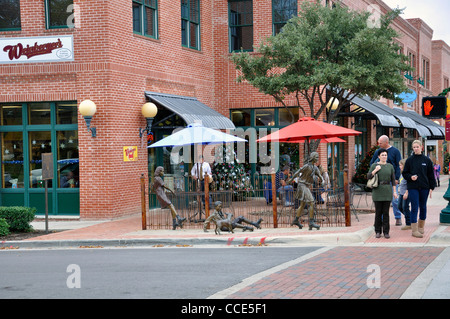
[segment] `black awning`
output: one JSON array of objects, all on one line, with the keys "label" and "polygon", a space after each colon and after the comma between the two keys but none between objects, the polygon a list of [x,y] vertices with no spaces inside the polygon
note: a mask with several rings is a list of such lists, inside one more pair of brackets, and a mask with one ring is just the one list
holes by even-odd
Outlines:
[{"label": "black awning", "polygon": [[410,110],[406,112],[415,122],[416,120],[417,124],[422,125],[428,129],[430,131],[431,135],[427,136],[428,139],[444,139],[445,137],[445,129],[441,126],[430,120],[426,118],[425,118],[414,111]]},{"label": "black awning", "polygon": [[164,107],[177,114],[185,121],[187,125],[196,122],[200,122],[205,127],[216,129],[235,129],[235,126],[232,121],[223,115],[197,100],[196,98],[192,97],[183,96],[146,91],[145,93],[146,97],[150,99],[150,101],[159,104]]},{"label": "black awning", "polygon": [[[352,103],[365,110],[373,114],[379,121],[382,126],[389,127],[401,127],[395,116],[387,111],[383,108],[373,103],[374,101],[370,99],[371,98],[367,96],[361,97],[355,96],[352,101]],[[358,113],[362,111],[357,109],[353,111]]]}]

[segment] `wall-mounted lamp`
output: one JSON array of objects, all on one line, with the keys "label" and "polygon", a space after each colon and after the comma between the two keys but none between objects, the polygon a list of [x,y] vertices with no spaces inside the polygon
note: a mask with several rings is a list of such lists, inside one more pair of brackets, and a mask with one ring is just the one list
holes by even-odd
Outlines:
[{"label": "wall-mounted lamp", "polygon": [[146,128],[142,129],[140,127],[139,131],[139,135],[141,139],[143,134],[145,132],[149,133],[150,132],[151,132],[152,123],[158,111],[157,107],[154,103],[148,102],[142,106],[142,114],[146,119],[147,123]]},{"label": "wall-mounted lamp", "polygon": [[91,128],[90,125],[92,118],[96,111],[96,104],[92,101],[88,99],[81,102],[79,106],[79,111],[80,113],[83,117],[85,121],[87,126],[88,132],[90,131],[92,135],[92,137],[96,137],[96,128],[94,127]]}]

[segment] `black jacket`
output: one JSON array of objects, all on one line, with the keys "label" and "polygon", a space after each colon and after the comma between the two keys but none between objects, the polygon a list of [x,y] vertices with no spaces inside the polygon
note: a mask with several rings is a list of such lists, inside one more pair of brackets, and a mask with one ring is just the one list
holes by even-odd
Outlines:
[{"label": "black jacket", "polygon": [[[433,164],[431,160],[423,154],[417,155],[413,154],[406,160],[402,174],[407,181],[407,189],[429,189],[434,190],[436,183],[434,172]],[[418,177],[416,181],[412,181],[411,177],[414,175],[417,175]]]}]

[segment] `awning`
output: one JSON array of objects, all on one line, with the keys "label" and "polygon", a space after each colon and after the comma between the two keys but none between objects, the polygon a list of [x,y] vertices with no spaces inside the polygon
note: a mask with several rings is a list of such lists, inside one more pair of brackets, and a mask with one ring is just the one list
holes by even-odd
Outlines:
[{"label": "awning", "polygon": [[[425,136],[429,139],[444,139],[445,137],[445,129],[441,126],[430,120],[426,118],[425,118],[414,111],[410,110],[409,109],[406,113],[415,121],[416,121],[418,125],[422,125],[431,132],[431,135]],[[420,135],[423,136],[425,135]]]},{"label": "awning", "polygon": [[411,118],[409,114],[401,109],[402,108],[394,107],[392,110],[395,112],[399,113],[397,114],[405,115],[413,125],[413,127],[408,126],[404,125],[404,127],[408,128],[412,128],[416,130],[419,134],[419,136],[425,137],[429,138],[428,137],[432,136],[432,135],[429,129],[426,127],[417,122],[412,118]]},{"label": "awning", "polygon": [[201,121],[201,124],[205,127],[216,129],[235,129],[235,126],[232,121],[223,115],[197,100],[196,98],[192,97],[183,96],[146,91],[145,93],[146,97],[150,99],[150,101],[160,105],[179,115],[186,123],[187,125]]},{"label": "awning", "polygon": [[[381,107],[373,102],[376,102],[372,100],[367,96],[361,97],[355,96],[352,101],[352,103],[365,110],[375,115],[375,116],[379,121],[382,126],[389,127],[401,127],[395,116],[386,110],[387,106]],[[360,110],[354,110],[357,113],[362,111]],[[381,102],[380,104],[384,106]]]}]

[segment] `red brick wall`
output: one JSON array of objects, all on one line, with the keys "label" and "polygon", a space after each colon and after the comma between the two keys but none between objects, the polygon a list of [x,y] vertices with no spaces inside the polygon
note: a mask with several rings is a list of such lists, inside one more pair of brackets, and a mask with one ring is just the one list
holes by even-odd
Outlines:
[{"label": "red brick wall", "polygon": [[[138,129],[145,127],[145,120],[141,114],[141,106],[145,101],[144,90],[193,96],[229,118],[229,108],[281,106],[248,84],[236,84],[237,71],[229,59],[228,38],[228,2],[224,0],[201,0],[201,51],[182,48],[181,43],[180,16],[180,1],[159,1],[159,39],[153,39],[133,34],[131,0],[103,1],[73,0],[80,10],[80,18],[75,29],[45,30],[44,1],[21,0],[21,13],[22,31],[1,32],[0,37],[50,36],[68,34],[74,35],[75,61],[63,63],[27,63],[7,65],[0,65],[0,102],[16,102],[75,100],[79,103],[88,98],[96,102],[97,110],[91,125],[97,128],[97,138],[92,138],[88,132],[83,119],[79,114],[80,198],[81,218],[112,218],[140,212],[140,190],[139,179],[142,173],[147,177],[147,150],[139,138]],[[254,46],[272,33],[271,16],[271,0],[253,0],[254,17],[253,32]],[[346,162],[349,166],[351,179],[354,165],[354,138],[350,136],[346,144]],[[138,162],[123,162],[123,146],[138,146]],[[326,166],[326,145],[320,145],[319,152],[322,165]],[[296,105],[295,99],[287,98],[289,105]],[[371,139],[377,141],[373,133]]]}]

